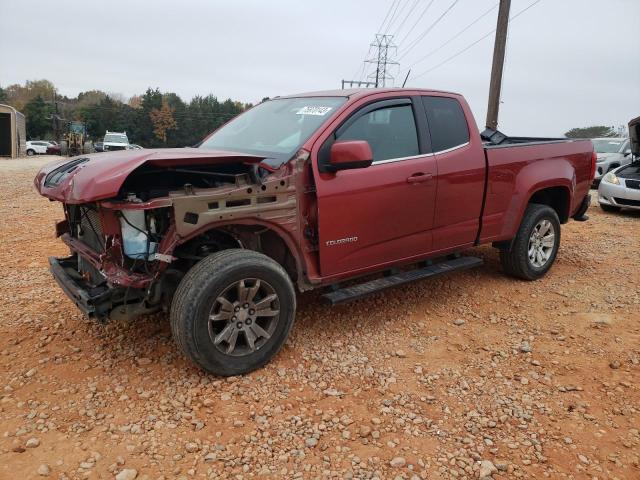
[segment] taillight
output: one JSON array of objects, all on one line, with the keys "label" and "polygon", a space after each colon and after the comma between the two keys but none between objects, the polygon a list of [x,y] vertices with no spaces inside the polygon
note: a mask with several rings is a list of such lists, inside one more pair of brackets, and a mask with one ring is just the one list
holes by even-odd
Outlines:
[{"label": "taillight", "polygon": [[593,181],[595,175],[597,159],[597,155],[595,151],[595,150],[592,151],[591,162],[591,170],[589,180]]}]

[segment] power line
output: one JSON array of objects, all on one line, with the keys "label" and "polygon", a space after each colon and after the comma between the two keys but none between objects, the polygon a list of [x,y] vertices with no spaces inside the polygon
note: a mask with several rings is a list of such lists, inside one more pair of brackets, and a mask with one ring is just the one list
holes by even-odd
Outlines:
[{"label": "power line", "polygon": [[[369,45],[369,49],[366,55],[365,56],[361,66],[352,77],[353,78],[358,78],[360,82],[361,81],[362,81],[365,74],[366,64],[367,66],[366,60],[368,59],[372,49],[372,45]],[[359,70],[360,74],[358,76],[358,72]]]},{"label": "power line", "polygon": [[395,30],[392,36],[396,36],[408,19],[411,14],[418,4],[420,0],[414,0],[414,2],[401,22]]},{"label": "power line", "polygon": [[[385,36],[387,34],[391,26],[395,20],[396,16],[398,13],[398,8],[402,2],[402,0],[398,0],[398,2],[394,11],[384,32]],[[407,1],[403,6],[402,10],[406,4],[407,4],[408,0]]]},{"label": "power line", "polygon": [[[471,48],[479,43],[496,32],[496,29],[494,29],[489,32],[459,51],[444,60],[433,67],[419,74],[414,76],[412,80],[419,78],[447,63],[467,51]],[[536,0],[528,6],[516,14],[510,17],[510,21],[514,20],[519,16],[524,13],[542,0]]]},{"label": "power line", "polygon": [[399,58],[399,60],[406,56],[429,32],[445,17],[458,2],[460,0],[454,0],[450,5],[430,26],[416,39],[407,47]]},{"label": "power line", "polygon": [[424,9],[408,32],[398,44],[400,46],[408,37],[418,24],[422,18],[426,13],[434,2],[436,0],[431,0]]},{"label": "power line", "polygon": [[439,46],[428,53],[411,64],[409,68],[410,68],[423,61],[439,51],[444,47],[457,38],[478,22],[485,17],[497,7],[499,3],[497,3],[488,10],[482,14],[469,24],[457,33]]},{"label": "power line", "polygon": [[[419,0],[414,0],[412,4],[411,0],[407,0],[407,1],[404,5],[405,7],[410,5],[411,4],[411,5],[402,19],[397,27],[395,27],[392,35],[395,36],[402,28],[413,11],[418,5]],[[398,14],[398,19],[400,19],[402,15]]]},{"label": "power line", "polygon": [[394,0],[388,10],[382,22],[377,30],[378,32],[382,31],[382,29],[386,22],[396,2],[401,1],[399,0]]},{"label": "power line", "polygon": [[449,57],[440,63],[426,71],[414,76],[412,80],[414,80],[436,69],[470,49],[472,47],[479,43],[483,40],[495,33],[495,29],[480,38],[466,47],[455,54]]}]

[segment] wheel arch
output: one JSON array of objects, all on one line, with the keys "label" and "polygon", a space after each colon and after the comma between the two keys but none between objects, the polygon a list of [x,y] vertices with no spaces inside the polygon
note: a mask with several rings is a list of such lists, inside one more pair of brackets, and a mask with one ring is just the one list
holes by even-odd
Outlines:
[{"label": "wheel arch", "polygon": [[257,221],[240,221],[236,220],[207,226],[191,233],[188,237],[181,237],[175,247],[175,251],[188,244],[214,235],[229,240],[229,245],[225,248],[241,248],[261,253],[271,258],[283,267],[293,282],[298,284],[300,289],[308,289],[308,284],[306,277],[307,270],[301,260],[302,256],[296,244],[289,234],[279,227],[269,222]]},{"label": "wheel arch", "polygon": [[554,186],[542,188],[531,193],[527,202],[526,206],[533,203],[546,205],[554,209],[557,214],[561,224],[563,224],[567,222],[569,218],[571,193],[568,187],[563,185],[557,185],[559,186]]},{"label": "wheel arch", "polygon": [[511,250],[518,229],[524,218],[527,207],[532,204],[540,204],[549,206],[555,211],[561,224],[567,223],[570,217],[571,207],[571,190],[569,186],[565,184],[557,184],[550,186],[546,185],[531,189],[526,200],[521,207],[517,223],[513,222],[512,229],[506,239],[497,240],[492,242],[493,246],[501,250]]}]

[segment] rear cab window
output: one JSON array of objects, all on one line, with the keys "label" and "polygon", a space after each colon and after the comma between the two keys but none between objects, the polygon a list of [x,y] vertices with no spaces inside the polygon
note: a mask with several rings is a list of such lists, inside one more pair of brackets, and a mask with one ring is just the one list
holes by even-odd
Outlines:
[{"label": "rear cab window", "polygon": [[462,107],[457,99],[449,97],[422,96],[422,99],[426,112],[428,124],[431,136],[432,147],[435,154],[466,145],[469,141],[470,137],[467,121]]}]

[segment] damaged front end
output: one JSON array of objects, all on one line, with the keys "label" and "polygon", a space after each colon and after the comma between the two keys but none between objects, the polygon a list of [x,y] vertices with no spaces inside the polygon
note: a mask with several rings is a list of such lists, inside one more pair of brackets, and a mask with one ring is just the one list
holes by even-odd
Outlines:
[{"label": "damaged front end", "polygon": [[[129,166],[120,152],[56,165],[39,173],[35,184],[41,194],[63,203],[65,219],[56,225],[56,234],[70,249],[71,255],[65,258],[49,258],[50,269],[57,282],[70,299],[89,317],[99,320],[129,318],[168,309],[175,289],[188,269],[211,252],[226,248],[245,247],[254,237],[242,237],[247,232],[235,232],[232,225],[254,218],[257,223],[269,221],[287,230],[300,231],[297,221],[296,187],[291,165],[274,172],[258,166],[259,157],[209,151],[184,159],[184,148],[173,157],[163,151],[155,156],[149,155],[142,161],[138,156]],[[110,155],[122,162],[118,170],[103,161]],[[127,158],[134,159],[135,151]],[[222,228],[211,231],[218,224]]]},{"label": "damaged front end", "polygon": [[[66,219],[56,225],[56,232],[71,251],[71,256],[64,258],[49,258],[51,273],[63,290],[87,316],[101,320],[132,317],[144,313],[152,313],[161,309],[163,305],[161,274],[173,257],[160,254],[159,249],[164,248],[163,240],[171,230],[170,208],[165,207],[146,209],[109,209],[103,202],[76,205],[68,204],[64,205]],[[142,207],[141,203],[130,198],[131,205]]]}]

